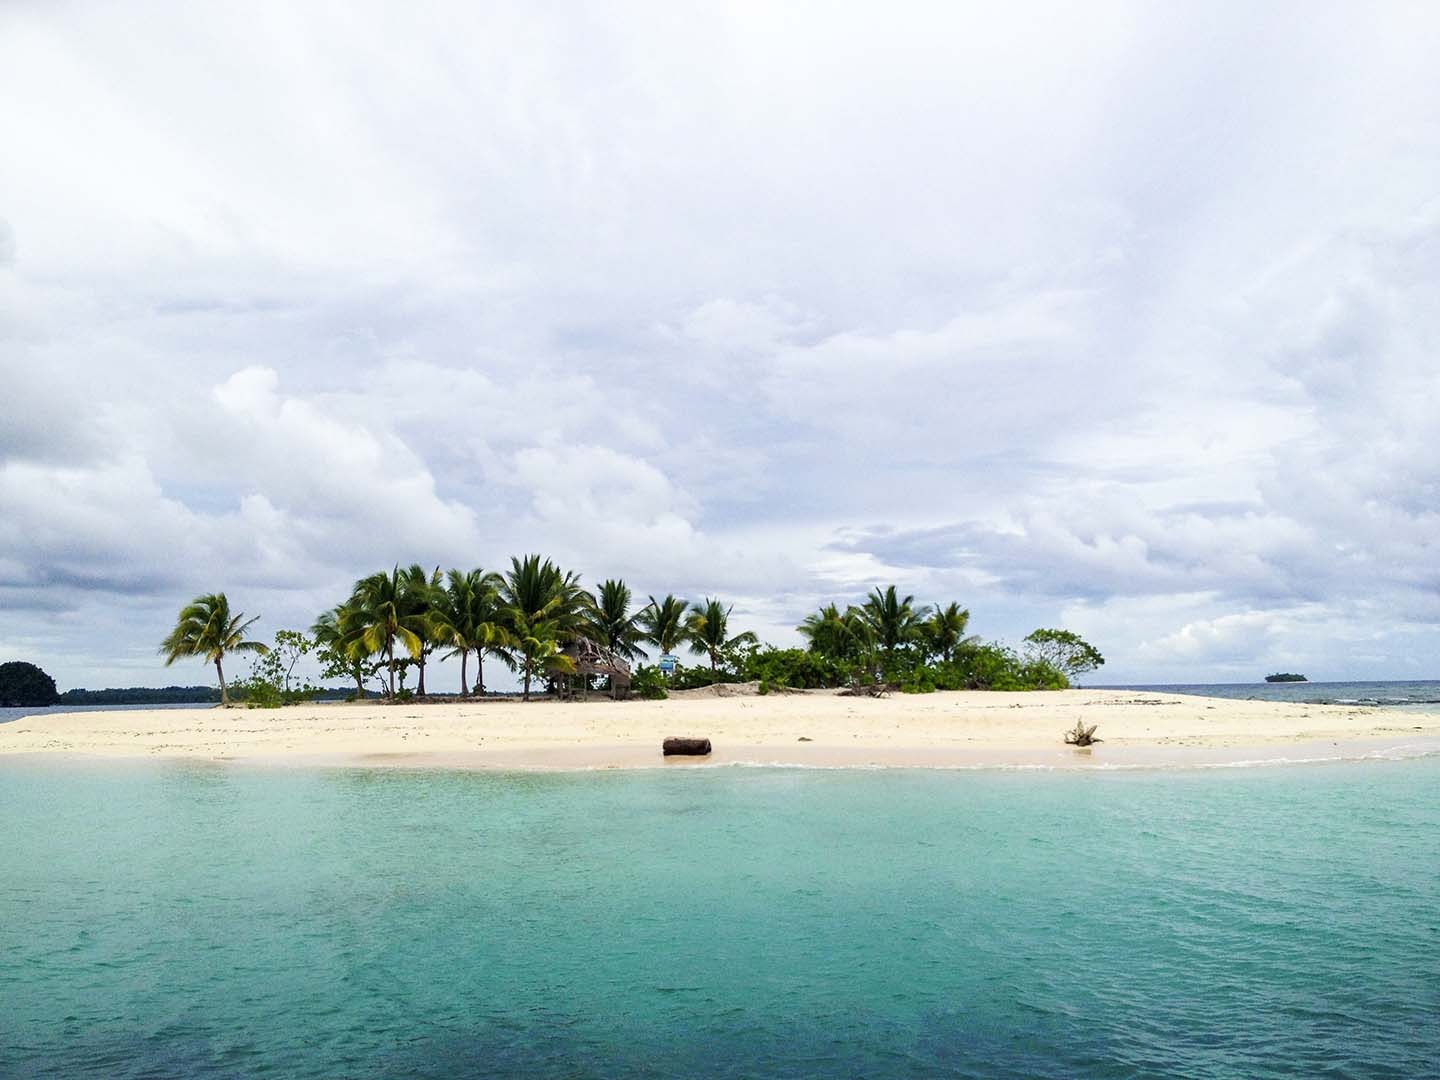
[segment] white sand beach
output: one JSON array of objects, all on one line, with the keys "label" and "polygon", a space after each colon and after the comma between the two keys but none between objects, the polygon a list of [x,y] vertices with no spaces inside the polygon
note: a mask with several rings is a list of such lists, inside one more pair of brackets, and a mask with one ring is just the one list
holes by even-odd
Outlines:
[{"label": "white sand beach", "polygon": [[[437,704],[317,704],[272,710],[223,709],[106,711],[28,717],[0,726],[0,756],[44,754],[113,758],[174,758],[278,764],[384,765],[527,769],[713,765],[742,762],[823,766],[897,766],[1179,764],[1263,759],[1302,760],[1440,746],[1440,715],[1368,708],[1205,698],[1164,693],[1082,689],[1031,693],[957,692],[865,699],[820,692],[759,696],[706,696],[660,701],[521,702],[501,699]],[[661,741],[671,735],[706,736],[715,749],[706,759],[661,759]],[[1078,720],[1097,724],[1101,744],[1081,750],[1063,745],[1062,734]]]}]

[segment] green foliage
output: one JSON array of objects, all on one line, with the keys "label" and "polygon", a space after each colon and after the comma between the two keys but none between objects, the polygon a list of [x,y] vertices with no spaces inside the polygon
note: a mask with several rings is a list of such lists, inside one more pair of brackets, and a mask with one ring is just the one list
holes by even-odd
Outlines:
[{"label": "green foliage", "polygon": [[277,632],[275,646],[253,659],[247,678],[235,685],[236,697],[252,708],[274,708],[312,700],[323,692],[323,688],[293,679],[293,670],[300,659],[315,650],[315,643],[304,634],[296,631],[284,630]]},{"label": "green foliage", "polygon": [[550,560],[533,553],[523,559],[513,556],[511,570],[506,574],[500,588],[503,616],[522,678],[524,700],[529,700],[532,681],[537,676],[568,674],[574,671],[574,662],[560,653],[561,648],[581,632],[590,613],[589,595],[581,588],[578,574],[563,571]]},{"label": "green foliage", "polygon": [[642,611],[631,611],[632,591],[623,581],[612,579],[602,583],[597,593],[590,597],[590,636],[620,658],[633,662],[647,656],[640,643],[646,638],[641,622]]},{"label": "green foliage", "polygon": [[1073,632],[1056,629],[1037,629],[1024,639],[1028,654],[1033,660],[1042,663],[1072,679],[1102,666],[1105,661],[1100,652]]},{"label": "green foliage", "polygon": [[11,661],[0,665],[0,707],[40,707],[54,705],[60,700],[54,679],[33,663],[22,661]]},{"label": "green foliage", "polygon": [[652,700],[659,700],[668,698],[667,681],[663,673],[655,666],[642,664],[632,674],[631,693],[640,698]]},{"label": "green foliage", "polygon": [[722,656],[743,646],[758,644],[758,640],[753,633],[746,631],[732,637],[728,635],[728,619],[733,606],[727,608],[717,599],[707,598],[703,604],[695,604],[685,620],[684,631],[693,653],[705,655],[709,658],[712,671],[718,671]]},{"label": "green foliage", "polygon": [[163,642],[160,650],[166,657],[166,667],[185,656],[199,657],[215,665],[220,685],[222,703],[228,703],[228,693],[223,670],[223,658],[227,653],[243,651],[265,654],[267,647],[259,642],[245,640],[248,629],[258,618],[245,619],[243,613],[231,616],[227,596],[223,593],[199,596],[180,611],[175,627]]},{"label": "green foliage", "polygon": [[752,652],[747,659],[742,673],[744,681],[757,680],[767,684],[772,689],[784,687],[801,689],[848,686],[860,676],[859,670],[855,665],[831,659],[807,650],[765,648]]},{"label": "green foliage", "polygon": [[639,615],[639,624],[644,632],[644,638],[657,646],[662,654],[673,654],[687,638],[686,615],[688,603],[683,599],[670,594],[658,602],[653,595],[648,598],[649,602]]}]

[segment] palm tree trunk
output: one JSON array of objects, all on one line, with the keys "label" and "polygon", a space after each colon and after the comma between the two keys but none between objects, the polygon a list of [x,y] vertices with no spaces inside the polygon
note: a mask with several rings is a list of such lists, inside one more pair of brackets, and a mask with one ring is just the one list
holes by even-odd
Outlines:
[{"label": "palm tree trunk", "polygon": [[364,684],[362,677],[357,670],[355,676],[357,683],[357,701],[363,701],[365,697]]},{"label": "palm tree trunk", "polygon": [[524,664],[524,668],[523,691],[522,700],[528,702],[530,699],[531,673],[531,663],[529,658],[527,657]]},{"label": "palm tree trunk", "polygon": [[389,675],[389,697],[393,700],[395,696],[395,673],[394,640],[392,636],[387,643],[387,655]]},{"label": "palm tree trunk", "polygon": [[221,662],[221,658],[218,655],[215,660],[215,664],[219,681],[221,693],[221,702],[222,706],[228,705],[228,693]]},{"label": "palm tree trunk", "polygon": [[485,691],[483,677],[483,662],[484,648],[477,648],[477,669],[476,694],[483,697]]},{"label": "palm tree trunk", "polygon": [[423,645],[418,659],[419,671],[417,687],[417,696],[425,697],[425,649]]},{"label": "palm tree trunk", "polygon": [[469,691],[468,676],[468,648],[462,651],[461,657],[462,661],[461,674],[461,697],[467,696]]}]

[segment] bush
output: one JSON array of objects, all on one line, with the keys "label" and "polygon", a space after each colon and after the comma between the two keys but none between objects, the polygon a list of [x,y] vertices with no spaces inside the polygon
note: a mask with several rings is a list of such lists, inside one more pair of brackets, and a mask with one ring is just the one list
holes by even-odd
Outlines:
[{"label": "bush", "polygon": [[631,691],[635,696],[649,700],[662,700],[667,698],[666,679],[658,667],[642,664],[632,673]]},{"label": "bush", "polygon": [[851,685],[858,675],[858,669],[852,664],[827,658],[815,653],[799,649],[778,649],[768,648],[754,652],[747,659],[742,681],[758,680],[771,688],[786,687],[796,689],[829,688]]}]

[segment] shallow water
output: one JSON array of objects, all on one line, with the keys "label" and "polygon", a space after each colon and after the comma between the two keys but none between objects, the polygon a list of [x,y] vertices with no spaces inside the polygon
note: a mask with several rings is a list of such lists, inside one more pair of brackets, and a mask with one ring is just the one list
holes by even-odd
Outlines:
[{"label": "shallow water", "polygon": [[1440,1038],[1440,758],[1404,762],[1109,774],[751,769],[550,774],[245,769],[193,764],[88,766],[23,763],[0,766],[0,1076],[170,1076],[901,1077],[1434,1076]]}]

